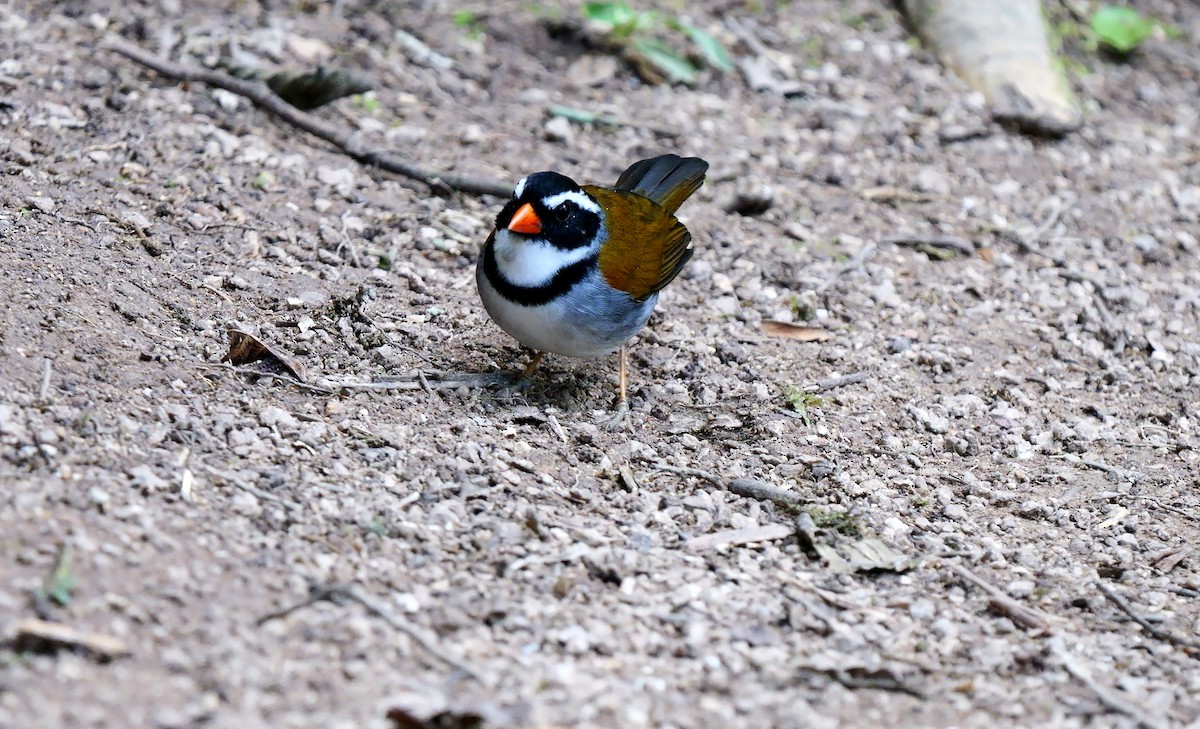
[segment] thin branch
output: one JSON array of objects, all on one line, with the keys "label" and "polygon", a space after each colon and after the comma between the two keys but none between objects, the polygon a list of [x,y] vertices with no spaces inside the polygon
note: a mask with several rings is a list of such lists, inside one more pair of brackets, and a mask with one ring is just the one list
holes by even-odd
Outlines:
[{"label": "thin branch", "polygon": [[338,391],[300,381],[292,377],[271,372],[259,370],[248,367],[235,366],[227,363],[193,362],[192,366],[202,369],[227,372],[259,378],[265,378],[292,385],[298,388],[325,395],[335,395]]},{"label": "thin branch", "polygon": [[973,256],[976,251],[974,244],[969,240],[957,236],[943,235],[902,234],[885,238],[882,243],[904,247],[928,247],[952,250],[967,256]]},{"label": "thin branch", "polygon": [[239,374],[246,375],[251,375],[260,378],[266,378],[292,385],[298,388],[317,393],[327,395],[332,395],[337,394],[335,390],[303,382],[294,378],[274,373],[261,371],[245,367],[239,367],[231,365],[225,365],[221,369],[227,369]]},{"label": "thin branch", "polygon": [[700,478],[736,495],[759,500],[773,502],[783,506],[791,507],[800,506],[804,502],[796,495],[765,482],[754,479],[737,479],[727,482],[715,474],[701,469],[673,466],[662,463],[655,463],[654,468],[681,476]]},{"label": "thin branch", "polygon": [[700,469],[685,467],[672,466],[668,464],[658,463],[654,466],[660,470],[682,476],[699,478],[720,487],[724,487],[725,483],[721,478],[711,472]]},{"label": "thin branch", "polygon": [[43,374],[39,394],[39,401],[45,402],[49,394],[52,371],[52,361],[48,358],[44,358],[43,365]]},{"label": "thin branch", "polygon": [[164,76],[179,81],[201,83],[239,95],[291,125],[307,132],[333,145],[358,162],[422,182],[437,191],[456,191],[474,194],[507,197],[511,194],[511,187],[494,181],[444,173],[429,169],[389,153],[363,145],[352,135],[319,118],[299,110],[281,99],[262,82],[240,79],[224,73],[196,66],[168,61],[119,38],[110,38],[104,43],[105,47]]},{"label": "thin branch", "polygon": [[1158,508],[1178,515],[1192,521],[1200,521],[1200,515],[1195,511],[1164,503],[1155,497],[1144,495],[1138,495],[1112,492],[1108,492],[1092,498],[1091,501],[1106,500],[1127,500],[1144,501]]},{"label": "thin branch", "polygon": [[1020,626],[1031,629],[1044,630],[1049,628],[1049,621],[1042,613],[1021,603],[990,583],[984,580],[965,567],[955,562],[944,561],[943,565],[960,577],[973,584],[988,594],[991,606],[1007,616]]},{"label": "thin branch", "polygon": [[1121,698],[1113,691],[1101,685],[1078,663],[1074,657],[1059,648],[1055,652],[1066,672],[1082,684],[1098,699],[1100,703],[1110,710],[1133,718],[1139,727],[1146,727],[1150,729],[1158,729],[1164,725],[1148,716],[1139,708]]},{"label": "thin branch", "polygon": [[815,675],[823,675],[850,690],[875,690],[900,693],[906,694],[918,699],[927,699],[926,691],[907,683],[886,671],[869,671],[862,669],[820,668],[812,666],[800,666],[799,671]]},{"label": "thin branch", "polygon": [[1200,644],[1178,636],[1155,625],[1143,616],[1136,612],[1129,602],[1112,588],[1103,582],[1096,582],[1096,588],[1112,603],[1153,637],[1179,647],[1191,650],[1200,650]]},{"label": "thin branch", "polygon": [[549,414],[547,418],[552,430],[562,443],[567,444],[569,440],[561,425],[554,414]]},{"label": "thin branch", "polygon": [[819,285],[815,290],[818,294],[823,292],[843,275],[860,270],[864,265],[866,260],[876,249],[876,244],[873,242],[868,242],[859,251],[852,260],[841,267],[828,278]]},{"label": "thin branch", "polygon": [[323,601],[328,601],[340,605],[350,602],[358,603],[371,614],[381,619],[393,628],[407,636],[426,652],[458,671],[472,678],[482,681],[480,672],[462,660],[439,647],[410,624],[402,620],[385,607],[353,586],[332,584],[334,585],[312,585],[308,598],[294,605],[273,612],[259,618],[255,624],[260,626],[268,622],[286,617],[301,609]]},{"label": "thin branch", "polygon": [[299,509],[299,505],[292,501],[263,490],[246,481],[238,475],[209,465],[201,462],[198,466],[211,475],[264,501],[274,502],[293,509]]},{"label": "thin branch", "polygon": [[1024,236],[1014,231],[1005,236],[1015,243],[1020,251],[1025,254],[1032,254],[1041,256],[1054,263],[1057,268],[1062,269],[1068,268],[1068,263],[1064,260],[1038,250],[1036,246],[1049,231],[1056,225],[1067,206],[1057,198],[1051,198],[1049,210],[1044,218],[1028,236]]},{"label": "thin branch", "polygon": [[455,389],[459,387],[478,388],[513,385],[517,380],[518,373],[500,371],[484,373],[431,373],[427,375],[423,373],[411,377],[382,379],[367,381],[351,381],[330,383],[339,390],[424,390],[428,392],[445,389]]},{"label": "thin branch", "polygon": [[847,375],[822,379],[815,382],[804,389],[811,393],[818,393],[865,381],[869,376],[869,372],[855,372]]}]

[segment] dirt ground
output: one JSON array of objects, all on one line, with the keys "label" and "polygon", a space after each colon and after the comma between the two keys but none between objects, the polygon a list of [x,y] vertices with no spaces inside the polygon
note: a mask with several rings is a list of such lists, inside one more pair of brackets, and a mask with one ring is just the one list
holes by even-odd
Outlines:
[{"label": "dirt ground", "polygon": [[[731,16],[785,69],[790,94],[751,91],[740,74],[705,72],[694,88],[646,85],[546,28],[547,8],[531,3],[458,4],[455,3],[7,2],[0,15],[0,636],[0,727],[389,727],[393,708],[451,725],[542,727],[1176,726],[1200,723],[1200,224],[1200,7],[1192,3],[1135,3],[1183,32],[1120,63],[1076,47],[1071,62],[1088,125],[1060,142],[1029,139],[991,125],[980,100],[912,43],[899,15],[873,0],[689,4],[690,20],[725,39],[738,58],[758,53],[728,30]],[[615,362],[548,358],[530,391],[434,387],[447,375],[520,368],[527,356],[485,316],[474,289],[474,260],[501,200],[434,194],[420,184],[366,168],[232,95],[171,81],[98,47],[107,33],[194,64],[227,59],[305,68],[332,48],[338,63],[370,73],[378,90],[316,112],[369,142],[438,169],[506,182],[549,168],[588,182],[611,182],[630,161],[669,150],[709,159],[710,181],[683,209],[697,253],[632,348],[632,430],[604,427],[615,396]],[[305,369],[307,388],[222,362],[230,324],[254,331]],[[18,637],[36,617],[125,645],[113,659]],[[618,115],[633,126],[547,125],[552,104]],[[872,537],[905,557],[864,571],[840,561]],[[770,208],[756,216],[723,212],[734,193],[770,186]],[[777,336],[763,322],[807,320],[833,337],[811,343]],[[406,49],[394,33],[404,29],[452,62],[447,69]],[[977,250],[956,252],[894,240],[954,235]],[[744,495],[734,479],[755,479],[785,492],[776,502]],[[325,587],[330,598],[274,616]],[[411,389],[346,388],[390,378]],[[660,466],[707,471],[713,481]]]}]

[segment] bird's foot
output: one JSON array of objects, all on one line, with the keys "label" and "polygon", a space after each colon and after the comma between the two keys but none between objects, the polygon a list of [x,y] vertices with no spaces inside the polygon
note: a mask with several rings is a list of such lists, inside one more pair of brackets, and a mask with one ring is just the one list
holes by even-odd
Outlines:
[{"label": "bird's foot", "polygon": [[504,389],[512,390],[525,395],[533,385],[533,378],[525,371],[505,372],[509,377]]},{"label": "bird's foot", "polygon": [[621,398],[612,416],[605,421],[606,428],[615,431],[632,429],[632,422],[629,405],[627,400]]}]

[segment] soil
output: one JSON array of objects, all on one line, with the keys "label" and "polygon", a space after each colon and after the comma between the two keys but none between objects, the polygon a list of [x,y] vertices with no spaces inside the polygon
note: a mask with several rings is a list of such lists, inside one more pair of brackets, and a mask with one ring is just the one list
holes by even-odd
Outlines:
[{"label": "soil", "polygon": [[[704,71],[694,87],[643,84],[630,69],[547,29],[547,16],[576,17],[575,4],[151,2],[10,2],[0,19],[0,638],[0,727],[357,727],[470,725],[477,716],[489,726],[1174,726],[1200,722],[1200,493],[1200,70],[1200,6],[1148,0],[1133,5],[1181,30],[1180,38],[1157,37],[1124,62],[1078,48],[1070,59],[1087,126],[1059,141],[1030,139],[992,125],[978,97],[918,48],[891,7],[869,0],[747,4],[702,0],[685,12],[742,57],[768,53],[789,93],[750,90],[741,74]],[[697,252],[632,347],[630,429],[610,430],[617,363],[548,357],[528,391],[444,385],[451,374],[520,369],[529,355],[487,319],[474,290],[474,260],[502,200],[436,194],[422,184],[371,170],[231,94],[166,79],[99,47],[108,33],[190,63],[308,67],[329,59],[372,75],[376,91],[314,112],[372,144],[438,169],[507,183],[548,168],[587,182],[611,182],[632,161],[669,150],[710,160],[709,182],[682,210]],[[305,386],[258,364],[223,364],[230,325],[249,330],[304,370]],[[37,617],[125,645],[126,656],[21,637]],[[630,126],[565,124],[547,116],[553,104],[618,116]],[[831,333],[824,342],[781,336],[764,321],[792,322]],[[452,62],[445,68],[400,42],[402,29]],[[753,50],[723,19],[731,16],[765,48]],[[724,212],[738,194],[760,198],[741,214]],[[402,390],[354,387],[390,379]],[[930,245],[952,235],[966,250]]]}]

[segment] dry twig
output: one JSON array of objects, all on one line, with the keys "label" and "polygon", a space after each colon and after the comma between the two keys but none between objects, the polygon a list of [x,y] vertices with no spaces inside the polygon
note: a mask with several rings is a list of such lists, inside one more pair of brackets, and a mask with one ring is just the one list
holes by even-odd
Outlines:
[{"label": "dry twig", "polygon": [[727,482],[716,475],[705,470],[686,467],[679,467],[661,463],[656,463],[654,468],[678,475],[700,478],[739,496],[773,502],[783,506],[794,507],[802,503],[801,499],[796,495],[767,483],[753,479],[737,479]]},{"label": "dry twig", "polygon": [[800,671],[812,674],[824,675],[846,688],[851,690],[866,689],[903,693],[919,699],[927,698],[926,693],[921,689],[903,682],[897,677],[886,671],[868,671],[863,669],[820,668],[808,666],[801,666]]},{"label": "dry twig", "polygon": [[859,270],[864,266],[866,259],[876,250],[876,244],[872,241],[863,246],[851,260],[836,271],[816,288],[815,292],[819,294],[829,287],[843,275]]},{"label": "dry twig", "polygon": [[553,414],[549,414],[547,418],[552,430],[562,443],[566,444],[570,441],[558,420]]},{"label": "dry twig", "polygon": [[299,510],[299,505],[292,501],[263,490],[248,482],[237,474],[220,469],[200,462],[199,467],[206,471],[212,476],[222,480],[226,483],[254,496],[260,500],[277,503],[294,510]]},{"label": "dry twig", "polygon": [[865,381],[870,374],[866,372],[857,372],[846,375],[818,380],[811,385],[804,387],[809,393],[818,393]]},{"label": "dry twig", "polygon": [[1188,640],[1156,626],[1145,617],[1136,612],[1130,603],[1112,588],[1103,582],[1097,582],[1096,587],[1104,596],[1154,638],[1167,642],[1178,647],[1193,651],[1200,650],[1200,643]]},{"label": "dry twig", "polygon": [[392,154],[365,146],[351,134],[317,117],[299,110],[281,99],[262,82],[240,79],[221,72],[166,60],[121,39],[111,38],[104,45],[109,49],[164,76],[179,81],[201,83],[239,95],[291,125],[309,133],[333,145],[358,162],[422,182],[436,191],[455,191],[474,194],[507,197],[511,194],[511,187],[494,181],[444,173],[426,168]]},{"label": "dry twig", "polygon": [[1020,251],[1025,254],[1033,254],[1041,256],[1054,263],[1057,268],[1062,269],[1069,268],[1066,261],[1036,249],[1036,246],[1049,231],[1056,225],[1067,206],[1057,198],[1051,198],[1048,212],[1042,221],[1029,236],[1023,236],[1018,233],[1013,232],[1006,236],[1015,243]]},{"label": "dry twig", "polygon": [[973,256],[977,250],[970,240],[955,236],[941,235],[901,234],[883,239],[883,243],[904,247],[928,247],[952,250],[967,256]]},{"label": "dry twig", "polygon": [[201,367],[231,371],[237,374],[269,379],[292,385],[300,389],[324,395],[334,395],[338,393],[328,388],[310,384],[288,376],[246,367],[240,367],[228,364],[215,365],[211,363],[196,363]]},{"label": "dry twig", "polygon": [[1134,719],[1140,727],[1146,727],[1150,729],[1158,729],[1163,725],[1148,716],[1139,708],[1119,697],[1114,692],[1099,684],[1078,662],[1074,657],[1059,648],[1054,650],[1065,671],[1082,684],[1094,694],[1101,704],[1111,710],[1128,716]]},{"label": "dry twig", "polygon": [[965,567],[955,562],[945,561],[942,563],[955,574],[973,584],[988,594],[991,606],[1011,619],[1020,626],[1031,629],[1045,630],[1050,627],[1049,621],[1044,614],[1021,603],[990,583],[984,580]]},{"label": "dry twig", "polygon": [[43,365],[43,375],[39,392],[39,400],[45,402],[49,393],[52,370],[52,361],[48,358],[44,358]]},{"label": "dry twig", "polygon": [[481,674],[477,669],[439,647],[410,624],[397,617],[388,609],[353,586],[333,584],[335,585],[313,585],[307,598],[299,603],[263,616],[255,622],[260,626],[271,621],[286,617],[301,609],[322,601],[328,601],[340,605],[350,602],[358,603],[371,614],[381,619],[393,628],[409,637],[426,652],[458,671],[472,678],[482,681]]},{"label": "dry twig", "polygon": [[1195,511],[1164,503],[1156,497],[1144,495],[1138,495],[1114,492],[1108,492],[1089,499],[1093,501],[1102,500],[1123,500],[1144,501],[1158,508],[1178,515],[1192,521],[1200,521],[1200,515]]},{"label": "dry twig", "polygon": [[500,371],[485,373],[431,373],[427,375],[420,373],[416,376],[405,378],[393,378],[369,381],[359,381],[335,383],[335,387],[344,390],[421,390],[432,391],[462,387],[477,388],[512,385],[518,380],[517,373]]},{"label": "dry twig", "polygon": [[108,661],[130,655],[130,651],[124,642],[117,637],[102,633],[83,630],[61,623],[32,618],[28,618],[19,622],[10,641],[20,650],[28,649],[44,646],[84,651],[100,661]]}]

